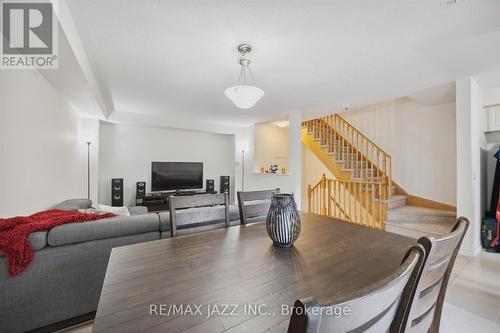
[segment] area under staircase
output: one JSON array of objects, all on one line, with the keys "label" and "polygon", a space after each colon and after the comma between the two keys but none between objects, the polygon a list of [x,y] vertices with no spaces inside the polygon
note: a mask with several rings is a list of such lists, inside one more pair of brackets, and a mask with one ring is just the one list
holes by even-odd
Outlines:
[{"label": "area under staircase", "polygon": [[[404,235],[415,238],[423,236],[436,236],[448,233],[455,222],[456,214],[453,210],[438,209],[432,205],[426,205],[431,201],[426,199],[420,200],[425,205],[421,206],[407,204],[408,197],[404,191],[392,182],[392,161],[390,156],[377,145],[339,115],[332,115],[303,122],[302,141],[327,168],[333,174],[334,178],[328,178],[323,174],[318,183],[309,185],[308,192],[308,211],[344,220],[349,222]],[[416,201],[414,196],[410,196],[412,201]]]}]

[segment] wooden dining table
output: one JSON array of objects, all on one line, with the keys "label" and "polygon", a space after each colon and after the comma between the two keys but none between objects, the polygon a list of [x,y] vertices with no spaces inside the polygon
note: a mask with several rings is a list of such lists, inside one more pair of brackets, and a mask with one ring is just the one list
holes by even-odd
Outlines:
[{"label": "wooden dining table", "polygon": [[286,332],[289,323],[291,307],[298,298],[313,297],[321,304],[341,299],[391,274],[400,264],[406,251],[417,240],[395,234],[345,222],[305,212],[301,217],[301,234],[292,248],[281,248],[274,246],[266,231],[265,223],[255,223],[116,248],[112,249],[93,327],[93,332],[246,332]]}]

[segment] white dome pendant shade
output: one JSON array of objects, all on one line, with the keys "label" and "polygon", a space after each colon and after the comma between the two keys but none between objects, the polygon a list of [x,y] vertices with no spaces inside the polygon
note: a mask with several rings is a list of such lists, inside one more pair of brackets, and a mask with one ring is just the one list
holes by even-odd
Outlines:
[{"label": "white dome pendant shade", "polygon": [[226,89],[224,93],[226,97],[232,101],[237,108],[244,109],[249,109],[253,107],[264,95],[264,91],[261,89],[255,86],[241,85],[233,86]]},{"label": "white dome pendant shade", "polygon": [[[255,85],[255,81],[252,73],[249,67],[251,61],[244,56],[251,51],[252,47],[247,44],[242,44],[238,46],[238,50],[241,54],[239,62],[241,66],[240,74],[238,82],[238,85],[227,88],[224,93],[226,97],[232,101],[235,106],[241,109],[251,109],[264,95],[264,91],[256,86]],[[246,81],[247,73],[249,73],[254,85],[248,85]]]}]

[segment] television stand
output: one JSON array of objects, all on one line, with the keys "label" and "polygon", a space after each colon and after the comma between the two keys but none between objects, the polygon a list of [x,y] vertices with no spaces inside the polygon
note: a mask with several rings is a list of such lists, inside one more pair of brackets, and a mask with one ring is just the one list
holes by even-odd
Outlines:
[{"label": "television stand", "polygon": [[148,193],[142,200],[142,202],[138,202],[136,199],[136,205],[143,206],[147,207],[149,212],[169,211],[169,197],[174,196],[188,196],[193,195],[212,194],[216,194],[217,191],[212,192],[200,191],[184,191],[176,190],[178,191],[173,191],[152,193]]}]

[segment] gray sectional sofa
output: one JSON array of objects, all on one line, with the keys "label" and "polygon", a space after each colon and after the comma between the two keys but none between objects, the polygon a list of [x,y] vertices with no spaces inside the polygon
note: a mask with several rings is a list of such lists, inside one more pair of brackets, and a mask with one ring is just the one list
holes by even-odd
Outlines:
[{"label": "gray sectional sofa", "polygon": [[[170,236],[170,217],[168,212],[156,213],[148,213],[146,207],[130,207],[131,216],[122,216],[82,223],[72,223],[55,227],[47,232],[37,232],[30,235],[31,242],[36,252],[32,262],[26,271],[14,278],[9,278],[6,258],[0,253],[0,332],[23,332],[35,329],[48,332],[60,327],[92,317],[97,307],[109,257],[112,248],[137,243],[157,240]],[[224,226],[224,221],[219,219],[219,213],[213,214],[214,207],[199,207],[185,210],[181,213],[197,217],[193,222],[179,226],[179,234],[212,229]],[[69,200],[54,208],[67,209],[89,208],[92,203],[88,200]],[[230,225],[239,224],[239,214],[237,206],[230,206]],[[206,216],[212,216],[213,220],[207,222]],[[200,220],[201,215],[206,217]]]}]

